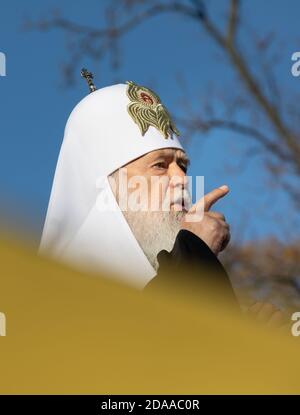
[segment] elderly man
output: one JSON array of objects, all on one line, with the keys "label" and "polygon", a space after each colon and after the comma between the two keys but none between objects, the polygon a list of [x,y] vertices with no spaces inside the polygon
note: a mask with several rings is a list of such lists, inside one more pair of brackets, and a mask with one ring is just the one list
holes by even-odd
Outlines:
[{"label": "elderly man", "polygon": [[[212,205],[220,198],[227,194],[229,190],[227,186],[221,186],[203,197],[197,204],[189,209],[190,203],[186,177],[187,167],[189,163],[186,153],[182,150],[167,148],[150,152],[117,170],[109,176],[111,186],[119,206],[136,239],[153,267],[159,273],[147,286],[155,287],[164,279],[170,275],[174,282],[174,271],[186,276],[194,271],[197,282],[208,282],[210,278],[218,278],[218,285],[234,298],[226,272],[216,257],[227,245],[230,238],[229,227],[221,213],[209,211]],[[146,185],[141,191],[142,183]],[[132,186],[127,185],[133,180]],[[200,210],[202,215],[197,217]]]},{"label": "elderly man", "polygon": [[[210,211],[211,206],[228,192],[227,186],[222,186],[205,195],[196,205],[190,206],[186,173],[189,160],[178,138],[179,134],[167,110],[153,91],[130,81],[96,90],[89,78],[89,84],[92,92],[77,105],[68,119],[57,165],[39,252],[45,252],[60,260],[89,271],[106,271],[112,276],[138,288],[145,288],[150,281],[159,281],[172,264],[176,266],[183,262],[196,265],[199,275],[208,268],[219,275],[231,289],[227,275],[217,257],[218,253],[225,248],[230,238],[228,226],[222,214]],[[164,265],[158,263],[164,256]]]}]

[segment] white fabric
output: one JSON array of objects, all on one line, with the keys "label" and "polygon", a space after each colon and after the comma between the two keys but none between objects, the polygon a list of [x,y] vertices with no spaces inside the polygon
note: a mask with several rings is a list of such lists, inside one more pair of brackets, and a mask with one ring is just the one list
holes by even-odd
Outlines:
[{"label": "white fabric", "polygon": [[[167,139],[155,128],[151,126],[143,137],[138,126],[127,112],[127,105],[130,101],[126,93],[127,84],[117,84],[97,90],[85,97],[73,110],[67,122],[55,173],[48,209],[43,231],[39,252],[44,252],[87,270],[105,270],[123,274],[118,276],[130,284],[142,288],[157,274],[136,240],[115,199],[107,178],[112,172],[133,160],[151,151],[163,148],[183,148],[175,134]],[[102,209],[105,203],[106,209]]]}]

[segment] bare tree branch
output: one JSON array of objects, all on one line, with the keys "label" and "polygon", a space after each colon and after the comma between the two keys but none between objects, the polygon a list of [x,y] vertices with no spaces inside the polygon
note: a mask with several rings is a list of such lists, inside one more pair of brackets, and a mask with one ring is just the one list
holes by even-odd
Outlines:
[{"label": "bare tree branch", "polygon": [[239,0],[231,0],[230,9],[230,15],[228,24],[227,37],[227,43],[231,46],[234,42],[235,35],[237,28],[238,20],[238,16]]},{"label": "bare tree branch", "polygon": [[[110,6],[111,18],[105,28],[93,28],[75,23],[56,15],[51,20],[29,25],[42,30],[47,30],[54,27],[63,29],[81,38],[77,43],[77,49],[71,54],[78,57],[80,54],[98,58],[103,56],[106,51],[110,51],[113,55],[113,64],[115,68],[119,65],[117,40],[122,36],[151,18],[162,14],[173,13],[188,17],[199,23],[210,38],[218,45],[228,58],[232,68],[236,71],[243,86],[248,94],[248,98],[253,101],[253,109],[259,113],[263,113],[269,126],[274,130],[274,137],[268,138],[259,129],[228,120],[217,119],[182,121],[191,133],[196,127],[200,131],[206,131],[213,128],[222,128],[231,130],[253,138],[266,148],[269,153],[288,165],[292,168],[295,174],[300,175],[300,149],[299,136],[288,126],[284,117],[275,102],[266,95],[261,84],[252,72],[246,58],[239,48],[235,38],[240,23],[239,14],[242,0],[229,0],[228,17],[225,33],[221,32],[218,27],[210,18],[205,7],[209,3],[202,0],[191,0],[187,3],[172,0],[168,2],[144,0],[122,0],[121,4],[130,9],[132,16],[122,23],[116,24],[114,6]],[[274,77],[269,67],[265,65],[264,70],[267,77],[267,86],[278,104],[280,93]],[[134,13],[135,6],[145,7],[144,10]],[[295,200],[295,192],[285,187],[291,194]],[[269,40],[265,43],[270,44]]]},{"label": "bare tree branch", "polygon": [[255,78],[251,73],[249,67],[241,53],[233,45],[228,43],[226,40],[208,18],[207,16],[201,23],[202,23],[207,32],[222,48],[227,54],[231,61],[233,66],[238,72],[244,84],[253,98],[256,100],[259,105],[264,111],[269,120],[272,124],[277,132],[283,139],[290,150],[296,154],[297,171],[300,173],[300,149],[299,142],[289,130],[281,118],[277,110],[268,100],[263,94],[262,89]]},{"label": "bare tree branch", "polygon": [[178,122],[187,127],[192,128],[196,131],[201,131],[206,132],[212,129],[217,128],[230,130],[235,132],[255,138],[255,139],[274,155],[284,161],[292,162],[295,160],[290,155],[285,153],[279,144],[277,144],[273,141],[265,136],[258,130],[253,127],[241,124],[239,122],[220,119],[207,119],[203,121],[199,119],[190,120],[174,117]]}]

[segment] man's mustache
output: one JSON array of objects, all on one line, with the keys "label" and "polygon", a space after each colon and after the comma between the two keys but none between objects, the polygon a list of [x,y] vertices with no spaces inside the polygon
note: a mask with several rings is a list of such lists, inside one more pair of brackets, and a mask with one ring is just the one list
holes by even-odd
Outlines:
[{"label": "man's mustache", "polygon": [[172,197],[170,202],[170,206],[175,205],[182,206],[182,209],[188,211],[192,205],[191,201],[191,197],[189,191],[186,189],[179,189],[175,191],[173,197]]}]

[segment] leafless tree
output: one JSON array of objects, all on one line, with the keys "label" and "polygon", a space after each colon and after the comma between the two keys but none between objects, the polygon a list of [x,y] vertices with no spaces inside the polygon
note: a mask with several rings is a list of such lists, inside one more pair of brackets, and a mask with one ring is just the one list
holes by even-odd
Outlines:
[{"label": "leafless tree", "polygon": [[[92,27],[71,21],[56,12],[50,17],[36,22],[27,22],[27,28],[45,30],[56,28],[63,30],[69,37],[69,60],[64,67],[64,73],[69,81],[73,79],[74,70],[79,69],[75,62],[80,62],[86,57],[100,61],[106,54],[110,54],[112,67],[116,69],[121,65],[119,42],[123,35],[156,16],[171,13],[176,14],[195,22],[201,27],[207,38],[217,46],[231,69],[236,74],[239,87],[231,88],[231,93],[224,98],[225,117],[216,116],[211,88],[209,99],[200,107],[184,116],[174,118],[184,132],[185,136],[197,133],[204,133],[216,129],[228,130],[247,137],[254,145],[254,151],[264,154],[265,166],[277,183],[290,196],[292,203],[297,210],[300,206],[299,188],[300,168],[300,144],[299,111],[296,97],[286,97],[277,80],[274,67],[280,58],[274,31],[265,35],[260,35],[247,28],[247,23],[243,17],[243,0],[229,0],[221,4],[226,6],[226,14],[222,30],[216,22],[215,16],[210,16],[210,3],[206,0],[120,0],[116,2],[110,2],[106,9],[106,24],[102,27]],[[293,286],[295,295],[299,295],[298,279],[300,275],[298,260],[300,253],[293,244],[289,249],[296,254],[292,255],[294,264],[286,263],[278,253],[285,248],[272,241],[272,245],[278,256],[278,261],[268,262],[269,257],[264,249],[260,247],[260,252],[265,254],[265,263],[260,254],[259,266],[257,261],[258,253],[254,246],[237,247],[233,245],[227,255],[227,264],[235,277],[246,275],[256,276],[256,281],[267,276],[278,282],[287,281]],[[241,47],[240,34],[247,31],[255,57],[255,70],[253,66],[253,60],[247,54],[245,48]],[[242,107],[247,116],[243,123],[237,113]],[[286,266],[283,270],[279,266],[280,258]],[[166,27],[166,32],[172,29]],[[266,250],[269,242],[265,246]]]},{"label": "leafless tree", "polygon": [[[27,27],[48,30],[54,28],[59,28],[71,35],[69,46],[70,58],[68,63],[64,67],[64,71],[69,81],[73,79],[74,69],[78,69],[74,63],[87,56],[98,61],[107,53],[111,55],[111,61],[113,68],[117,68],[120,64],[118,43],[121,37],[139,25],[158,15],[170,13],[175,13],[195,21],[201,26],[211,41],[217,45],[224,54],[230,66],[238,76],[241,89],[237,94],[226,98],[226,107],[230,109],[231,115],[223,118],[215,117],[212,105],[208,111],[200,107],[192,117],[174,117],[179,124],[190,134],[208,131],[214,129],[226,129],[244,135],[258,143],[260,148],[269,156],[266,162],[266,167],[290,196],[298,208],[300,204],[300,200],[297,180],[300,174],[300,158],[299,127],[296,121],[299,115],[296,100],[288,105],[283,105],[283,94],[279,87],[272,67],[278,56],[267,53],[274,42],[274,32],[262,38],[253,34],[252,42],[257,52],[257,57],[260,67],[258,75],[251,71],[251,65],[239,44],[238,35],[243,28],[243,23],[240,14],[242,0],[228,0],[227,20],[225,25],[226,29],[222,32],[209,14],[209,2],[201,0],[175,1],[153,0],[119,0],[116,8],[116,2],[111,2],[106,9],[106,27],[95,28],[70,21],[55,12],[51,18],[34,23],[27,21]],[[243,123],[233,116],[236,109],[242,106],[247,109],[250,123]],[[257,120],[262,117],[262,122],[254,123],[250,120]]]}]

